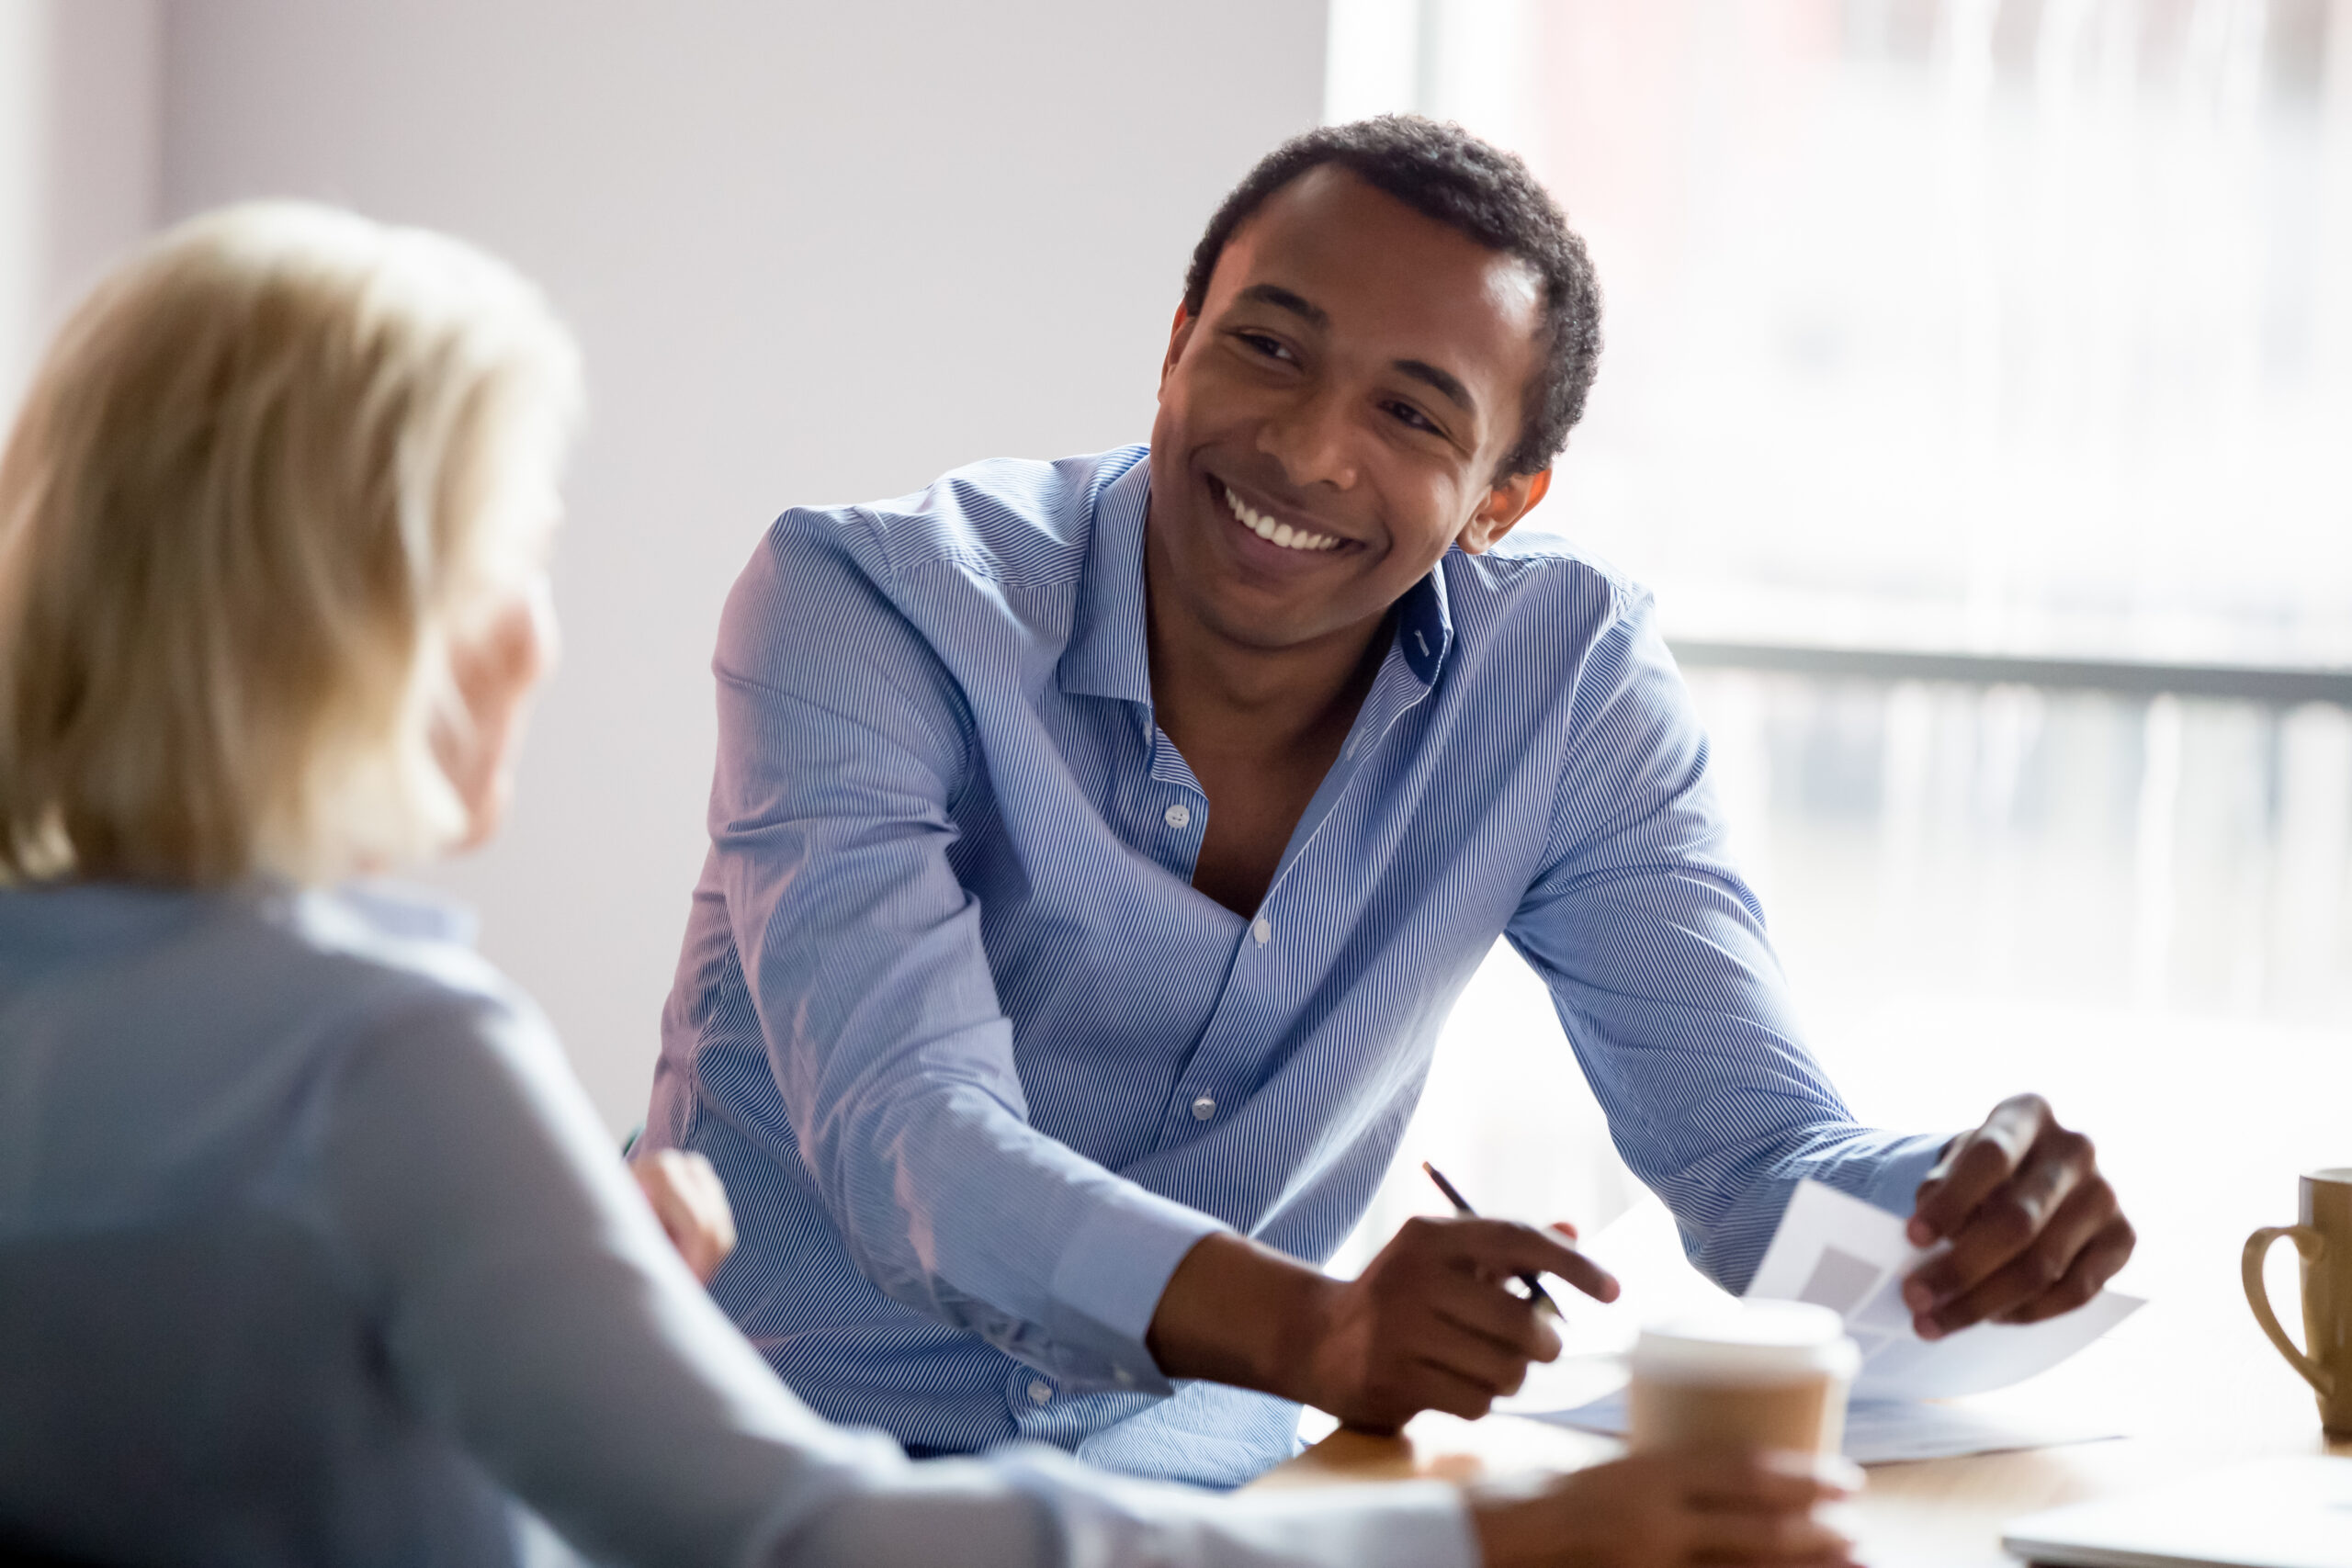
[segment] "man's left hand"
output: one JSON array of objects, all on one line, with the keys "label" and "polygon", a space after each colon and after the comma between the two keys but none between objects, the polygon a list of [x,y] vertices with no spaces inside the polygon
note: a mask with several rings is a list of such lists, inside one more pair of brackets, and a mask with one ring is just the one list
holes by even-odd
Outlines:
[{"label": "man's left hand", "polygon": [[707,1157],[699,1153],[665,1148],[639,1155],[627,1165],[672,1243],[701,1284],[708,1285],[738,1243],[730,1207],[721,1179]]},{"label": "man's left hand", "polygon": [[2041,1096],[2027,1094],[2002,1102],[1978,1129],[1953,1141],[1919,1188],[1908,1239],[1922,1247],[1949,1237],[1951,1247],[1916,1270],[1903,1290],[1917,1334],[1931,1340],[1983,1321],[2026,1324],[2059,1315],[2088,1302],[2130,1257],[2137,1238],[2109,1184],[2098,1170],[2091,1140],[2060,1125]]}]

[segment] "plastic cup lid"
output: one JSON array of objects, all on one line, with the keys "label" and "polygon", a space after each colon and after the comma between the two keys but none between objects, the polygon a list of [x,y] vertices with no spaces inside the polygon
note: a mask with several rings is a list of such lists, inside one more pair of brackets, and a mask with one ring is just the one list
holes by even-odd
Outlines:
[{"label": "plastic cup lid", "polygon": [[1860,1348],[1845,1334],[1840,1315],[1827,1308],[1805,1303],[1742,1300],[1714,1311],[1664,1319],[1644,1327],[1633,1350],[1632,1366],[1634,1375],[1672,1379],[1770,1382],[1823,1374],[1849,1380],[1860,1368]]}]

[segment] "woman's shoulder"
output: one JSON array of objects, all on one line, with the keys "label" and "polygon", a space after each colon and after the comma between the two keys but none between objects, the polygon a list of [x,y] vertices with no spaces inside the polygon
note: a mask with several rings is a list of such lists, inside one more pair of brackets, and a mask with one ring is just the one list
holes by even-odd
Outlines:
[{"label": "woman's shoulder", "polygon": [[284,962],[338,972],[353,985],[424,1005],[437,998],[459,1009],[529,1010],[528,998],[475,949],[476,921],[469,909],[428,892],[402,885],[371,882],[289,892],[256,904],[256,921],[275,935]]},{"label": "woman's shoulder", "polygon": [[474,949],[471,913],[421,889],[379,882],[314,889],[259,881],[236,887],[151,900],[153,913],[135,926],[128,918],[135,896],[122,893],[101,902],[115,920],[111,931],[85,932],[71,955],[117,976],[125,988],[157,1000],[176,994],[189,998],[179,1033],[227,1023],[254,1041],[270,1037],[314,1049],[371,1028],[386,1016],[492,1019],[535,1026],[541,1021],[526,995]]},{"label": "woman's shoulder", "polygon": [[[570,1074],[552,1026],[531,997],[475,949],[471,911],[417,889],[385,883],[305,891],[268,916],[288,972],[284,990],[315,995],[316,1037],[332,1055],[394,1054],[435,1060],[443,1071],[485,1071],[529,1084],[537,1094]],[[452,1057],[471,1058],[462,1068]]]},{"label": "woman's shoulder", "polygon": [[430,1036],[447,1043],[552,1042],[548,1026],[531,998],[473,948],[475,923],[469,910],[423,889],[381,881],[318,888],[259,882],[195,897],[192,908],[175,925],[133,941],[110,966],[150,1014],[174,995],[186,998],[185,1010],[169,1032],[195,1055],[233,1068],[232,1056],[267,1076],[305,1075],[361,1043],[390,1036]]},{"label": "woman's shoulder", "polygon": [[471,911],[424,891],[396,884],[368,883],[302,893],[275,916],[292,961],[328,978],[342,999],[328,1031],[344,1053],[410,1058],[407,1072],[481,1077],[477,1089],[497,1079],[533,1101],[580,1095],[552,1026],[529,995],[474,949]]},{"label": "woman's shoulder", "polygon": [[76,1021],[118,1032],[129,1014],[153,1015],[141,1032],[180,1040],[215,1029],[251,1037],[266,1019],[296,1027],[357,1008],[445,1006],[454,1010],[529,1014],[529,999],[472,948],[472,919],[463,909],[412,889],[373,885],[319,890],[257,879],[230,887],[196,888],[96,882],[0,887],[0,1006],[66,1025]]},{"label": "woman's shoulder", "polygon": [[85,885],[0,892],[0,1081],[22,1087],[22,1113],[40,1147],[25,1156],[26,1201],[51,1227],[157,1220],[301,1187],[307,1160],[357,1071],[391,1063],[410,1077],[468,1072],[544,1094],[562,1071],[560,1048],[529,998],[471,950],[461,918],[425,898],[373,889],[325,891],[259,885],[211,890]]}]

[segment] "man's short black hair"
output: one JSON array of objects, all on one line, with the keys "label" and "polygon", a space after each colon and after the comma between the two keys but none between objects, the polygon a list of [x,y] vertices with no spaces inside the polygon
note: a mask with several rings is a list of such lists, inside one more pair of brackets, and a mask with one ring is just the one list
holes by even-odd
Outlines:
[{"label": "man's short black hair", "polygon": [[1192,257],[1185,283],[1184,309],[1194,316],[1202,310],[1214,267],[1235,230],[1272,195],[1315,167],[1335,164],[1419,211],[1529,265],[1544,285],[1545,314],[1539,362],[1526,391],[1521,438],[1498,465],[1501,477],[1532,473],[1549,466],[1580,416],[1596,370],[1600,344],[1599,285],[1587,250],[1552,197],[1520,159],[1452,125],[1416,115],[1391,115],[1312,130],[1287,141],[1262,159],[1229,194],[1212,218]]}]

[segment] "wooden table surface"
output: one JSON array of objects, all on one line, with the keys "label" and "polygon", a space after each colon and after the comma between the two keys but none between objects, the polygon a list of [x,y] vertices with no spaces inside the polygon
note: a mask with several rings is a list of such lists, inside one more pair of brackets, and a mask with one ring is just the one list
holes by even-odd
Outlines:
[{"label": "wooden table surface", "polygon": [[[2015,1568],[1998,1543],[2005,1523],[2019,1516],[2066,1502],[2162,1486],[2167,1481],[2256,1456],[2331,1452],[2352,1457],[2352,1441],[2326,1441],[2309,1390],[2273,1353],[2251,1323],[2198,1311],[2166,1312],[2158,1303],[2073,1360],[2016,1389],[1966,1402],[1973,1407],[2026,1421],[2039,1414],[2078,1421],[2087,1415],[2121,1435],[2110,1440],[2033,1450],[1873,1467],[1850,1516],[1865,1562],[1884,1568]],[[1494,1416],[1474,1424],[1430,1412],[1390,1439],[1340,1429],[1255,1483],[1261,1487],[1293,1487],[1432,1476],[1458,1481],[1538,1470],[1564,1470],[1603,1461],[1623,1451],[1617,1442],[1518,1416]]]}]

